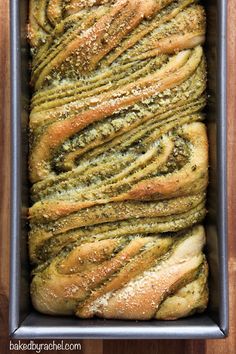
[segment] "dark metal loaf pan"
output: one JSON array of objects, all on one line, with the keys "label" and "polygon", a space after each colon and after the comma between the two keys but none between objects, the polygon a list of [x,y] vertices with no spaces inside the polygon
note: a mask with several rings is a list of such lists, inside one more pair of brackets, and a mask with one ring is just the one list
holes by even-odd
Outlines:
[{"label": "dark metal loaf pan", "polygon": [[11,73],[12,95],[11,99],[12,111],[11,115],[12,143],[11,231],[10,330],[10,335],[15,338],[134,338],[151,339],[166,338],[170,339],[211,338],[222,338],[227,335],[228,327],[228,288],[227,265],[227,233],[226,166],[226,0],[210,0],[204,1],[207,13],[207,39],[205,47],[208,63],[208,89],[209,97],[207,111],[207,118],[210,152],[210,181],[208,195],[208,208],[209,212],[206,220],[207,238],[207,244],[206,251],[210,267],[210,300],[208,309],[204,314],[174,321],[150,321],[146,322],[109,320],[81,320],[70,317],[52,317],[40,314],[33,310],[29,297],[29,264],[27,256],[27,212],[29,189],[27,181],[27,126],[30,91],[29,86],[29,49],[27,44],[26,35],[28,0],[11,0]]}]

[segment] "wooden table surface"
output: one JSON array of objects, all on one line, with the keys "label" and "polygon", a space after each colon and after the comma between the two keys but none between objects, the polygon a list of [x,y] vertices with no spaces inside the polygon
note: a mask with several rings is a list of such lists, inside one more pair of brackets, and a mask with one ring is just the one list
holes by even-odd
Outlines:
[{"label": "wooden table surface", "polygon": [[[227,148],[228,154],[228,213],[229,235],[229,268],[230,290],[230,333],[228,339],[218,340],[141,340],[103,340],[86,340],[80,341],[82,347],[81,354],[144,354],[142,353],[157,354],[236,354],[236,241],[235,237],[236,223],[236,193],[233,192],[236,185],[235,159],[236,147],[236,33],[236,0],[228,0],[228,106],[228,144]],[[0,354],[9,353],[8,322],[9,262],[9,223],[10,151],[10,108],[9,103],[10,99],[9,76],[9,2],[15,0],[0,0],[0,103],[1,111],[0,144],[0,212],[1,213],[0,224],[1,235],[0,240],[0,303],[1,307],[0,316]]]}]

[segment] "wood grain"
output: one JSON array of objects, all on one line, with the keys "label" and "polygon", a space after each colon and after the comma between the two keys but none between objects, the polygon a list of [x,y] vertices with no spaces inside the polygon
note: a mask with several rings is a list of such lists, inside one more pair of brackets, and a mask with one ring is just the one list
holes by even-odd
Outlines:
[{"label": "wood grain", "polygon": [[[145,354],[143,353],[156,354],[235,354],[236,352],[236,276],[236,242],[234,238],[234,232],[236,228],[236,195],[234,191],[236,184],[235,160],[236,146],[236,122],[235,118],[236,110],[236,26],[236,0],[228,0],[228,6],[228,99],[228,144],[227,148],[228,156],[228,208],[229,240],[229,268],[230,290],[230,333],[228,339],[218,340],[175,340],[169,341],[163,340],[149,341],[130,340],[106,341],[97,340],[91,341],[81,341],[82,347],[81,354]],[[1,82],[0,101],[1,107],[0,140],[0,223],[1,236],[0,241],[0,304],[1,308],[0,315],[0,354],[9,354],[8,321],[9,266],[9,213],[10,207],[9,203],[10,197],[9,193],[10,189],[10,110],[9,98],[10,96],[9,75],[9,11],[8,7],[11,0],[0,0],[0,74]],[[52,351],[49,353],[56,353]]]}]

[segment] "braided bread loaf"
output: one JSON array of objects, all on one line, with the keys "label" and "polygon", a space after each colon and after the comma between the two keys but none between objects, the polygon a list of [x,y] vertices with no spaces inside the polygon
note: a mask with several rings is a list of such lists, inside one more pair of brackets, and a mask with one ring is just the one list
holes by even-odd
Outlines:
[{"label": "braided bread loaf", "polygon": [[30,118],[30,146],[29,169],[32,186],[31,195],[29,249],[32,271],[31,297],[35,308],[46,314],[73,314],[85,318],[96,316],[123,319],[174,319],[202,311],[207,307],[208,295],[207,281],[208,267],[202,250],[205,243],[204,228],[200,225],[206,213],[205,194],[208,181],[208,145],[203,111],[206,101],[206,69],[202,45],[205,33],[205,17],[203,7],[193,0],[30,0],[29,25],[29,37],[32,55],[32,69],[31,82],[33,89]]}]

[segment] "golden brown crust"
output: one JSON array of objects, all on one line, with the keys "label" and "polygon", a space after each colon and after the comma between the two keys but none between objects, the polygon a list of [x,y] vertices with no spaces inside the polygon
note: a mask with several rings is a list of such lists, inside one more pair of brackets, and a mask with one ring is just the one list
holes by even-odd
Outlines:
[{"label": "golden brown crust", "polygon": [[[31,180],[35,182],[47,176],[50,172],[47,167],[50,157],[53,152],[63,141],[77,133],[90,124],[103,119],[111,115],[118,110],[134,105],[135,103],[148,98],[158,91],[159,92],[169,89],[185,80],[191,73],[195,71],[200,62],[202,55],[202,51],[201,47],[197,47],[190,58],[184,66],[178,69],[179,65],[182,65],[189,53],[182,52],[167,66],[168,68],[163,69],[160,74],[153,75],[134,83],[130,84],[125,88],[111,93],[105,97],[99,97],[101,104],[85,111],[77,116],[62,121],[56,122],[50,125],[38,140],[36,147],[32,151],[30,162]],[[170,72],[174,71],[173,76],[169,76]]]},{"label": "golden brown crust", "polygon": [[208,144],[203,111],[206,101],[206,66],[202,46],[205,36],[205,16],[203,7],[194,0],[30,0],[29,19],[29,38],[32,50],[32,71],[31,82],[34,92],[31,103],[30,126],[31,144],[29,162],[29,169],[32,186],[32,205],[29,211],[30,228],[29,239],[29,255],[33,266],[31,290],[32,302],[36,309],[46,314],[73,314],[85,318],[96,316],[107,318],[132,319],[173,319],[203,311],[207,304],[207,264],[202,251],[205,241],[204,229],[200,225],[206,213],[205,192],[208,181]]},{"label": "golden brown crust", "polygon": [[[71,313],[77,309],[77,314],[81,317],[90,317],[94,315],[108,318],[139,319],[148,319],[154,316],[160,303],[171,294],[194,280],[199,273],[204,259],[201,251],[205,241],[203,227],[197,227],[181,236],[173,237],[158,236],[148,237],[136,237],[127,241],[118,238],[96,241],[92,244],[88,243],[82,244],[65,255],[55,258],[46,269],[35,274],[31,288],[33,304],[41,312],[50,314],[57,313]],[[208,298],[205,297],[204,307]],[[207,273],[204,277],[206,280]]]},{"label": "golden brown crust", "polygon": [[189,283],[179,290],[174,294],[170,296],[165,300],[160,305],[155,316],[158,319],[163,319],[174,320],[180,317],[185,317],[193,314],[196,312],[202,312],[205,310],[208,299],[208,286],[207,282],[208,274],[208,266],[206,261],[204,261],[197,277],[193,281]]},{"label": "golden brown crust", "polygon": [[48,18],[52,25],[56,26],[56,25],[62,18],[62,6],[63,0],[49,0],[47,8],[47,14]]}]

